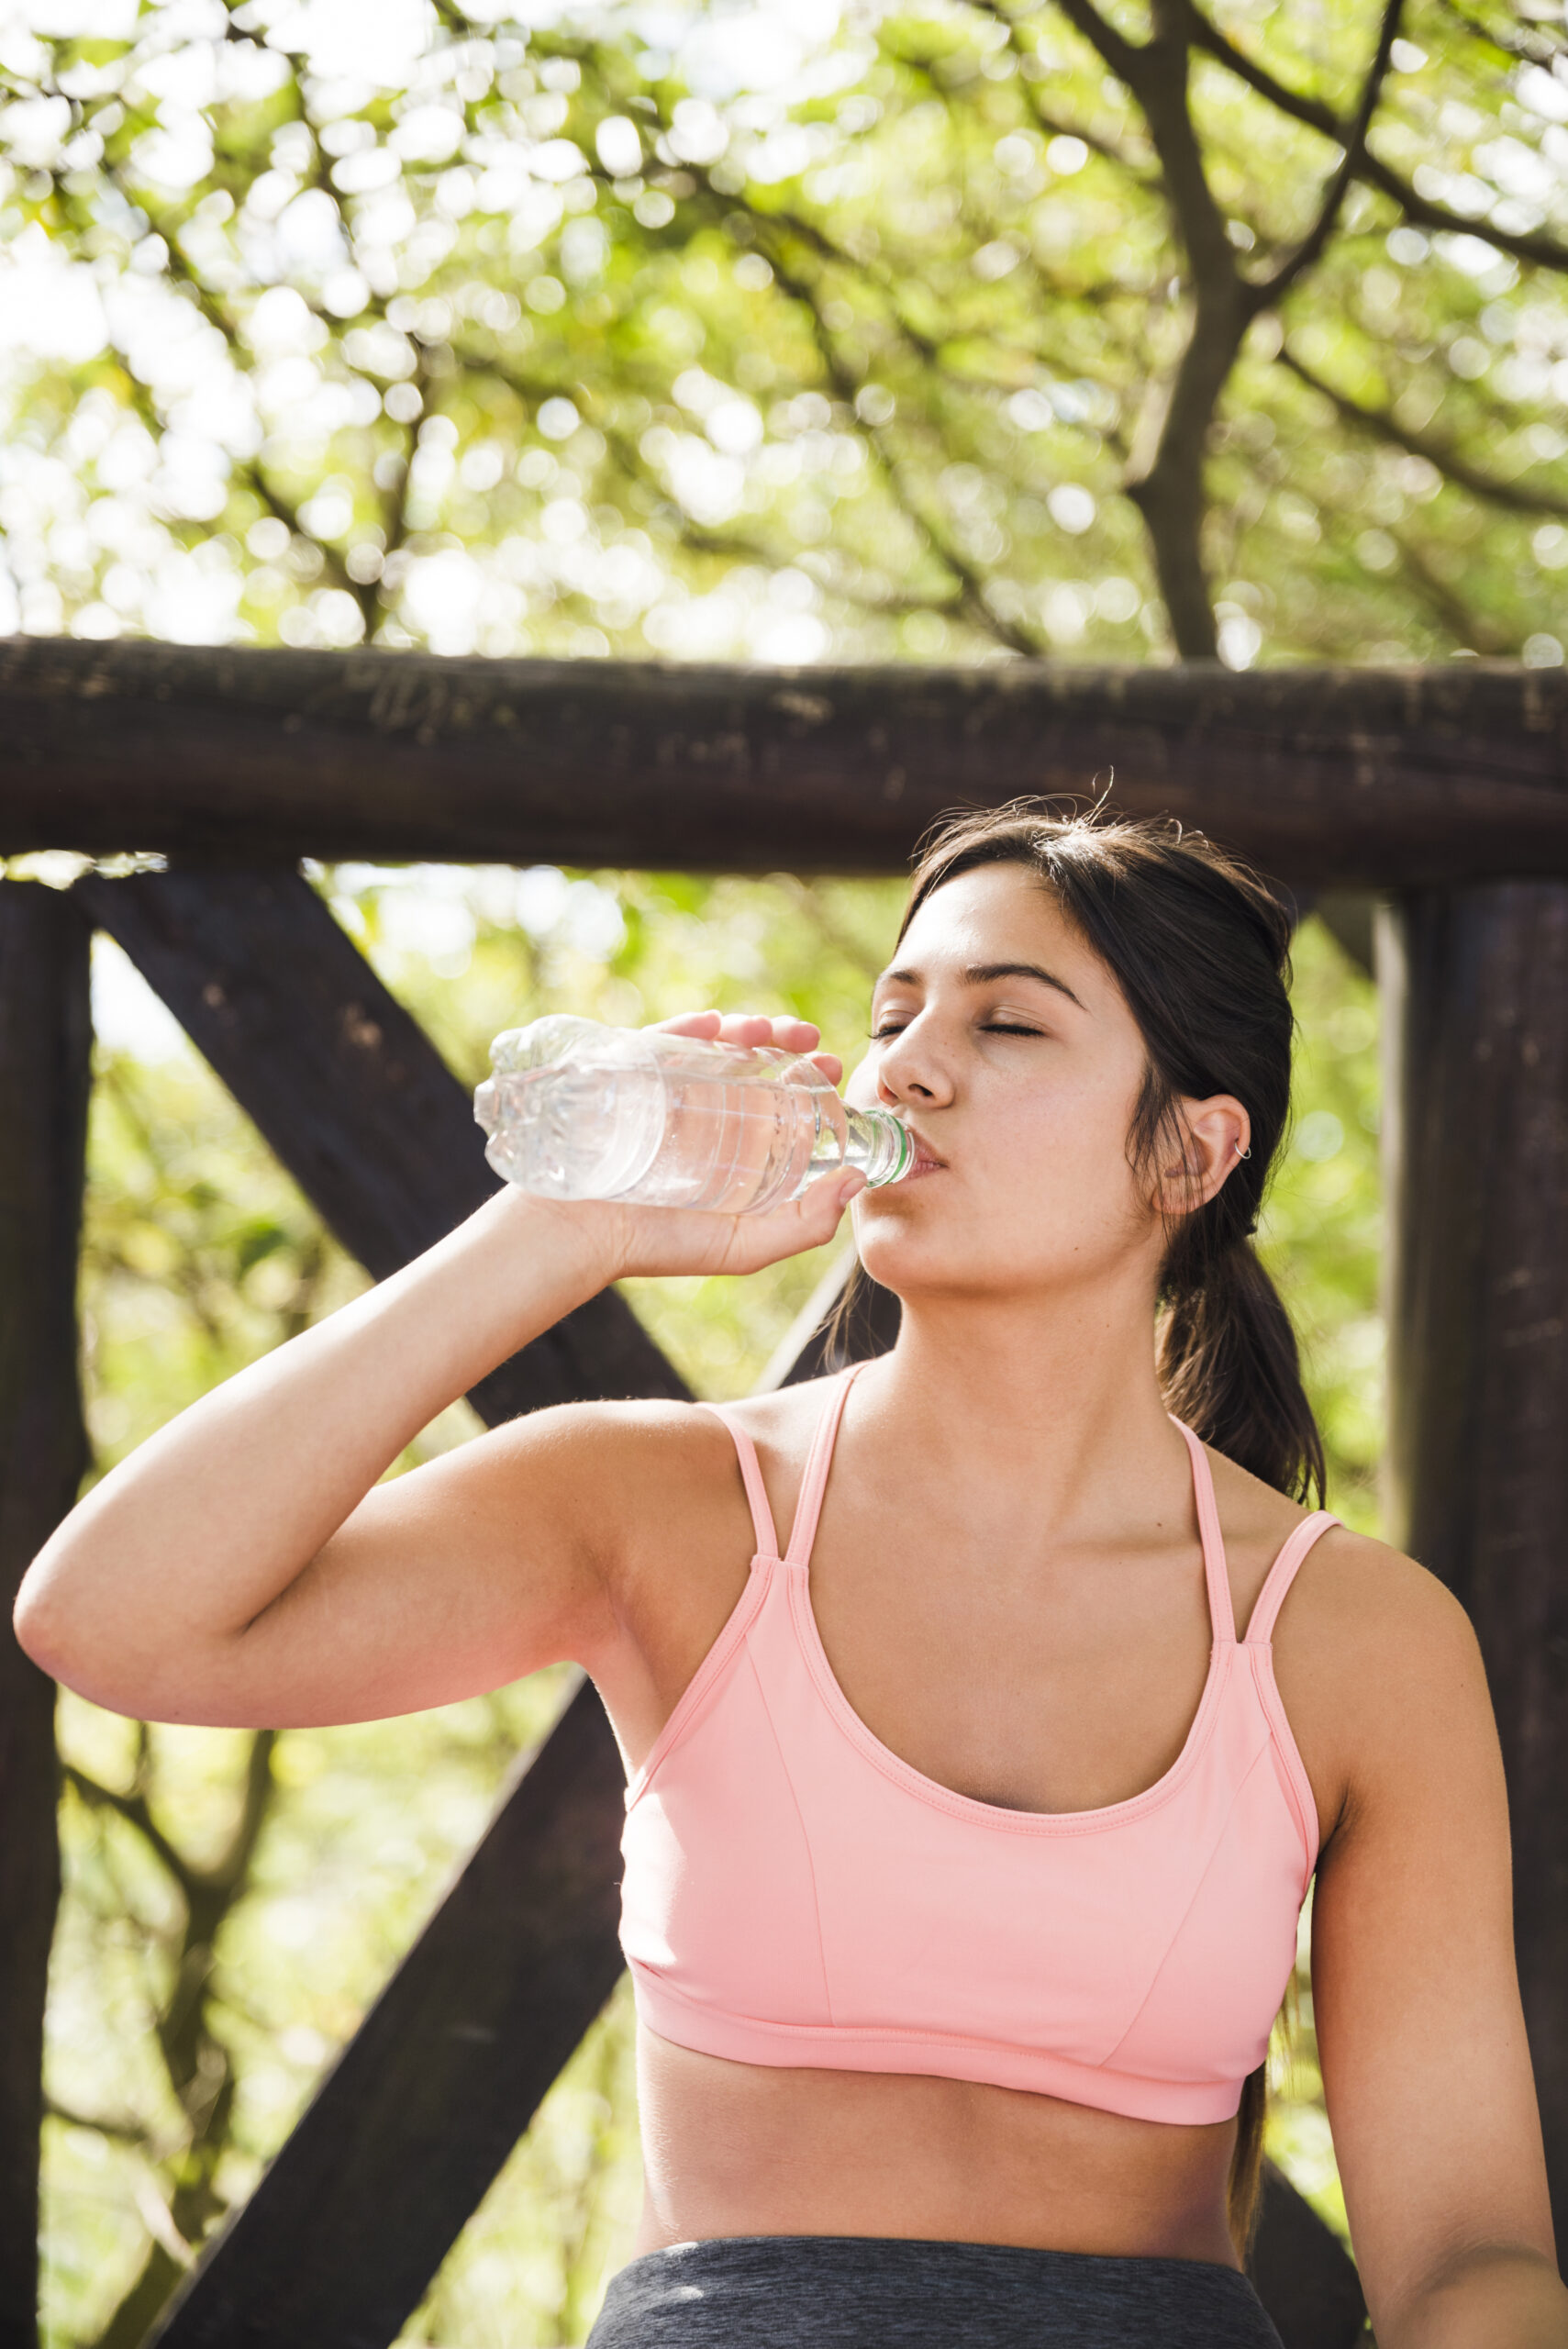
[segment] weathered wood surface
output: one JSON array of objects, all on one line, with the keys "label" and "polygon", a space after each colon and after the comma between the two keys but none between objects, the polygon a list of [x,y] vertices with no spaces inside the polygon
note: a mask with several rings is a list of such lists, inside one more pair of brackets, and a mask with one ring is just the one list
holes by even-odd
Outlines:
[{"label": "weathered wood surface", "polygon": [[1248,2270],[1285,2349],[1350,2349],[1363,2337],[1367,2313],[1357,2270],[1338,2239],[1271,2161],[1263,2165],[1259,2221]]},{"label": "weathered wood surface", "polygon": [[42,886],[0,882],[0,2341],[6,2349],[28,2349],[36,2335],[39,2143],[42,2118],[41,2063],[47,1970],[59,1889],[53,1687],[15,1643],[10,1606],[24,1569],[75,1499],[88,1457],[77,1376],[76,1269],[90,1068],[87,929],[69,899]]},{"label": "weathered wood surface", "polygon": [[[499,1813],[484,1842],[330,2073],[250,2200],[201,2261],[151,2336],[161,2349],[380,2349],[397,2333],[621,1967],[617,1938],[621,1768],[597,1699],[584,1687]],[[471,1206],[473,1174],[455,1136],[468,1099],[360,956],[292,874],[176,874],[79,885],[77,895],[153,978],[348,1245],[384,1268],[448,1228]],[[473,1399],[488,1415],[550,1399],[580,1375],[585,1392],[607,1391],[586,1341],[542,1379],[524,1354]],[[1298,2302],[1333,2296],[1333,2262],[1298,2218],[1275,2265]],[[897,1301],[876,1289],[847,1335],[852,1353],[892,1341]],[[802,1330],[802,1365],[840,1360],[814,1328]],[[407,1135],[408,1124],[452,1119],[450,1148]],[[678,1391],[650,1344],[648,1391]],[[1291,2349],[1338,2349],[1338,2334],[1298,2333]],[[1262,2244],[1289,2189],[1265,2206]]]},{"label": "weathered wood surface", "polygon": [[[95,920],[113,934],[161,995],[338,1238],[379,1279],[441,1239],[499,1186],[486,1162],[470,1097],[301,874],[284,871],[144,874],[114,882],[89,875],[73,891]],[[684,1397],[687,1389],[619,1297],[608,1291],[577,1310],[495,1373],[471,1398],[490,1421],[555,1402],[629,1396]]]},{"label": "weathered wood surface", "polygon": [[257,650],[46,638],[0,642],[0,850],[149,851],[261,863],[337,858],[539,861],[752,872],[788,868],[868,874],[900,869],[920,830],[955,802],[995,803],[1025,792],[1087,794],[1115,770],[1115,804],[1132,812],[1171,811],[1303,884],[1418,885],[1568,870],[1568,673],[1475,663],[1401,671],[1282,669],[1235,674],[1217,667],[1093,669],[1020,662],[979,667],[779,671],[650,663],[460,660],[407,652]]},{"label": "weathered wood surface", "polygon": [[1540,2093],[1560,2243],[1568,2240],[1568,1578],[1563,1531],[1568,1523],[1568,885],[1549,881],[1413,896],[1383,918],[1379,945],[1387,1017],[1396,1039],[1396,1072],[1385,1109],[1393,1248],[1390,1277],[1392,1534],[1455,1591],[1475,1624],[1498,1717],[1511,1800],[1518,1967]]},{"label": "weathered wood surface", "polygon": [[342,2054],[250,2199],[148,2337],[166,2349],[387,2349],[618,1977],[618,1840],[624,1817],[622,1769],[597,1696],[585,1685],[573,1699],[433,1918]]}]

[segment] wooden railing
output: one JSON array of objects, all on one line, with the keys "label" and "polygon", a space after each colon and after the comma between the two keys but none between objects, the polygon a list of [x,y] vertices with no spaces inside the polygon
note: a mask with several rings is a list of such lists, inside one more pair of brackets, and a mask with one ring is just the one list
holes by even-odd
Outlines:
[{"label": "wooden railing", "polygon": [[[12,1581],[71,1497],[83,1453],[72,1364],[72,1268],[86,1092],[85,941],[93,925],[111,932],[150,978],[343,1243],[382,1277],[452,1228],[492,1187],[465,1094],[296,869],[302,855],[658,864],[717,869],[894,870],[940,807],[1042,788],[1085,793],[1113,763],[1118,806],[1172,811],[1257,856],[1296,887],[1380,885],[1389,1028],[1394,1528],[1472,1607],[1493,1678],[1514,1800],[1521,1969],[1561,2224],[1568,2210],[1568,1586],[1560,1536],[1568,1491],[1568,680],[1470,664],[1432,674],[990,671],[770,674],[46,643],[0,646],[0,850],[161,851],[170,871],[81,878],[68,893],[0,883],[0,1184],[6,1281],[0,1330],[0,1568]],[[149,2335],[172,2348],[385,2349],[614,1982],[620,1766],[597,1699],[581,1689],[257,2189]],[[40,1970],[52,1898],[48,1696],[12,1648],[2,1659],[0,1899],[29,1930],[0,1940],[0,1997],[23,2019],[0,2065],[0,2333],[28,2298]],[[602,1296],[497,1370],[472,1397],[488,1421],[568,1398],[686,1391],[618,1297]],[[1266,2196],[1256,2271],[1289,2349],[1339,2349],[1362,2322],[1354,2275],[1334,2240],[1278,2177]],[[883,1297],[855,1343],[888,1343],[896,1309]],[[806,1330],[795,1375],[816,1375],[824,1341]]]}]

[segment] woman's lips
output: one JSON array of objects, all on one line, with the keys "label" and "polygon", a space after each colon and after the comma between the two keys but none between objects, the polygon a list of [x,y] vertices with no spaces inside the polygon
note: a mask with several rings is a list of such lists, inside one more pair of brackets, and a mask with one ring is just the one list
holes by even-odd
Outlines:
[{"label": "woman's lips", "polygon": [[903,1179],[906,1182],[940,1171],[945,1171],[945,1163],[911,1128],[910,1131],[916,1152],[914,1163]]}]

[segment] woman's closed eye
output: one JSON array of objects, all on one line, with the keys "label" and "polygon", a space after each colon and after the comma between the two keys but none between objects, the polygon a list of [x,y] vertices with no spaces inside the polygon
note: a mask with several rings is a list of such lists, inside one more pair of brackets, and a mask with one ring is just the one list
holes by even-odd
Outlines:
[{"label": "woman's closed eye", "polygon": [[[981,1023],[981,1032],[1038,1039],[1043,1035],[1044,1031],[1031,1026],[996,1021]],[[903,1033],[908,1022],[873,1028],[866,1032],[870,1041],[887,1041]]]}]

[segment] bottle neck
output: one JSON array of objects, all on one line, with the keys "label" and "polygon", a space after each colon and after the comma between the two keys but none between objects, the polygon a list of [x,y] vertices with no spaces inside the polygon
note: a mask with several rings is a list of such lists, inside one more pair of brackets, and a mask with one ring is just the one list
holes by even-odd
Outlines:
[{"label": "bottle neck", "polygon": [[851,1108],[847,1112],[851,1133],[859,1141],[864,1152],[863,1163],[868,1187],[883,1187],[902,1178],[914,1163],[915,1142],[906,1127],[896,1117],[885,1111],[862,1111]]}]

